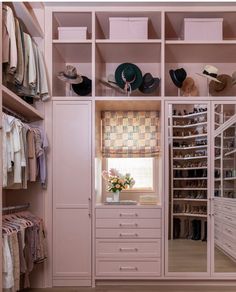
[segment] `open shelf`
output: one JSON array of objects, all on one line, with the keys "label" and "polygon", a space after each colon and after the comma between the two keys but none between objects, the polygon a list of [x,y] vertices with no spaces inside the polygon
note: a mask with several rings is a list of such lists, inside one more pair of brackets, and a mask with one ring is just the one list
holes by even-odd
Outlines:
[{"label": "open shelf", "polygon": [[202,122],[198,123],[185,125],[175,125],[171,127],[173,128],[189,128],[196,127],[200,126],[205,125],[208,123],[206,122]]},{"label": "open shelf", "polygon": [[75,43],[82,44],[91,44],[92,42],[93,41],[89,39],[85,40],[72,39],[70,40],[61,40],[55,39],[51,42],[53,42],[53,44],[75,44],[73,43],[77,44]]},{"label": "open shelf", "polygon": [[195,150],[205,148],[209,147],[206,145],[199,145],[201,146],[197,146],[183,147],[174,147],[171,149],[176,150],[192,150],[197,149]]},{"label": "open shelf", "polygon": [[91,39],[92,37],[92,13],[90,12],[54,12],[53,15],[53,23],[52,38],[54,39],[58,39],[58,27],[87,27],[87,39]]},{"label": "open shelf", "polygon": [[[105,80],[108,76],[110,74],[114,75],[117,67],[121,64],[127,62],[132,63],[138,66],[142,72],[142,76],[146,73],[151,73],[154,78],[156,77],[160,78],[161,70],[161,45],[158,43],[147,42],[143,43],[138,42],[138,43],[127,42],[121,43],[119,42],[115,44],[109,42],[107,43],[96,43],[96,96],[122,96],[123,93],[107,87],[100,82],[101,78]],[[138,90],[133,91],[130,96],[160,96],[161,93],[160,86],[153,93],[149,94],[144,94]]]},{"label": "open shelf", "polygon": [[24,117],[24,118],[30,122],[32,121],[43,120],[44,118],[43,114],[42,114],[36,109],[29,104],[27,103],[10,90],[2,84],[2,105],[13,111]]},{"label": "open shelf", "polygon": [[172,139],[176,139],[180,140],[191,139],[203,137],[207,137],[207,134],[199,134],[197,135],[183,136],[173,136],[169,138]]},{"label": "open shelf", "polygon": [[117,40],[105,39],[98,39],[97,38],[96,43],[99,43],[114,44],[124,43],[128,44],[126,43],[135,44],[159,44],[163,41],[160,39],[152,39],[144,40],[136,39],[138,40],[132,39],[133,40],[128,39],[130,40],[124,39]]},{"label": "open shelf", "polygon": [[209,200],[205,199],[198,199],[184,198],[173,198],[174,201],[183,201],[198,202],[206,202]]},{"label": "open shelf", "polygon": [[144,11],[134,12],[118,11],[116,12],[112,11],[106,12],[108,11],[104,12],[96,12],[96,39],[109,39],[109,17],[148,17],[148,39],[160,39],[161,37],[161,12],[148,12]]},{"label": "open shelf", "polygon": [[182,216],[187,217],[198,217],[207,218],[207,215],[203,214],[199,214],[187,213],[173,213],[173,216],[177,216],[182,217]]},{"label": "open shelf", "polygon": [[[22,22],[24,25],[28,33],[33,37],[39,37],[43,38],[44,36],[44,34],[32,10],[32,8],[31,10],[28,4],[27,8],[24,2],[12,2],[13,8],[17,17],[22,20]],[[6,4],[9,5],[9,3]]]},{"label": "open shelf", "polygon": [[173,157],[173,160],[186,160],[201,159],[205,159],[208,157],[206,156],[195,156],[193,157],[183,157],[181,158],[177,157]]}]

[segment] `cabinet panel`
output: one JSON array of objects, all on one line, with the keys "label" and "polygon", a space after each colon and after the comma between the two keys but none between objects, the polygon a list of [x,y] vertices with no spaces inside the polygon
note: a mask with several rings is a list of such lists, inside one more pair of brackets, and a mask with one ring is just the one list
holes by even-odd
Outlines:
[{"label": "cabinet panel", "polygon": [[53,112],[53,119],[54,123],[53,134],[53,173],[54,203],[61,204],[79,204],[88,205],[88,197],[91,193],[91,109],[90,102],[83,102],[59,101],[54,103]]},{"label": "cabinet panel", "polygon": [[161,228],[161,221],[162,220],[154,218],[156,219],[108,219],[110,220],[104,219],[97,219],[96,222],[96,227],[99,228],[121,228],[125,229],[130,228]]}]

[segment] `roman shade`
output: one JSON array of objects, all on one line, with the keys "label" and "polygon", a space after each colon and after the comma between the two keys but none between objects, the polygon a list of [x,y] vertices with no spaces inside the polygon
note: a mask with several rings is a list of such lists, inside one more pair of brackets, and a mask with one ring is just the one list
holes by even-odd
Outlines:
[{"label": "roman shade", "polygon": [[122,157],[154,157],[158,155],[159,151],[159,111],[102,111],[102,155],[104,158],[115,157],[117,158]]}]

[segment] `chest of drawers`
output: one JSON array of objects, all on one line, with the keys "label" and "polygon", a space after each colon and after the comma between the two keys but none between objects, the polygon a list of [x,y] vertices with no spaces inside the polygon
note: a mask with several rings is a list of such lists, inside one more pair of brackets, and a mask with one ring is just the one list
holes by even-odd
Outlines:
[{"label": "chest of drawers", "polygon": [[144,207],[136,206],[131,208],[127,208],[104,206],[96,209],[96,277],[101,279],[124,278],[153,278],[161,276],[161,244],[162,216],[160,207]]}]

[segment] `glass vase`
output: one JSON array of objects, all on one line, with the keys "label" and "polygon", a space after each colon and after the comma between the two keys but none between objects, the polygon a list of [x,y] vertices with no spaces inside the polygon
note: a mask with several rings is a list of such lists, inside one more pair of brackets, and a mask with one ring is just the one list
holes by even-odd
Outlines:
[{"label": "glass vase", "polygon": [[120,192],[118,189],[116,192],[113,192],[113,201],[115,202],[119,202]]}]

